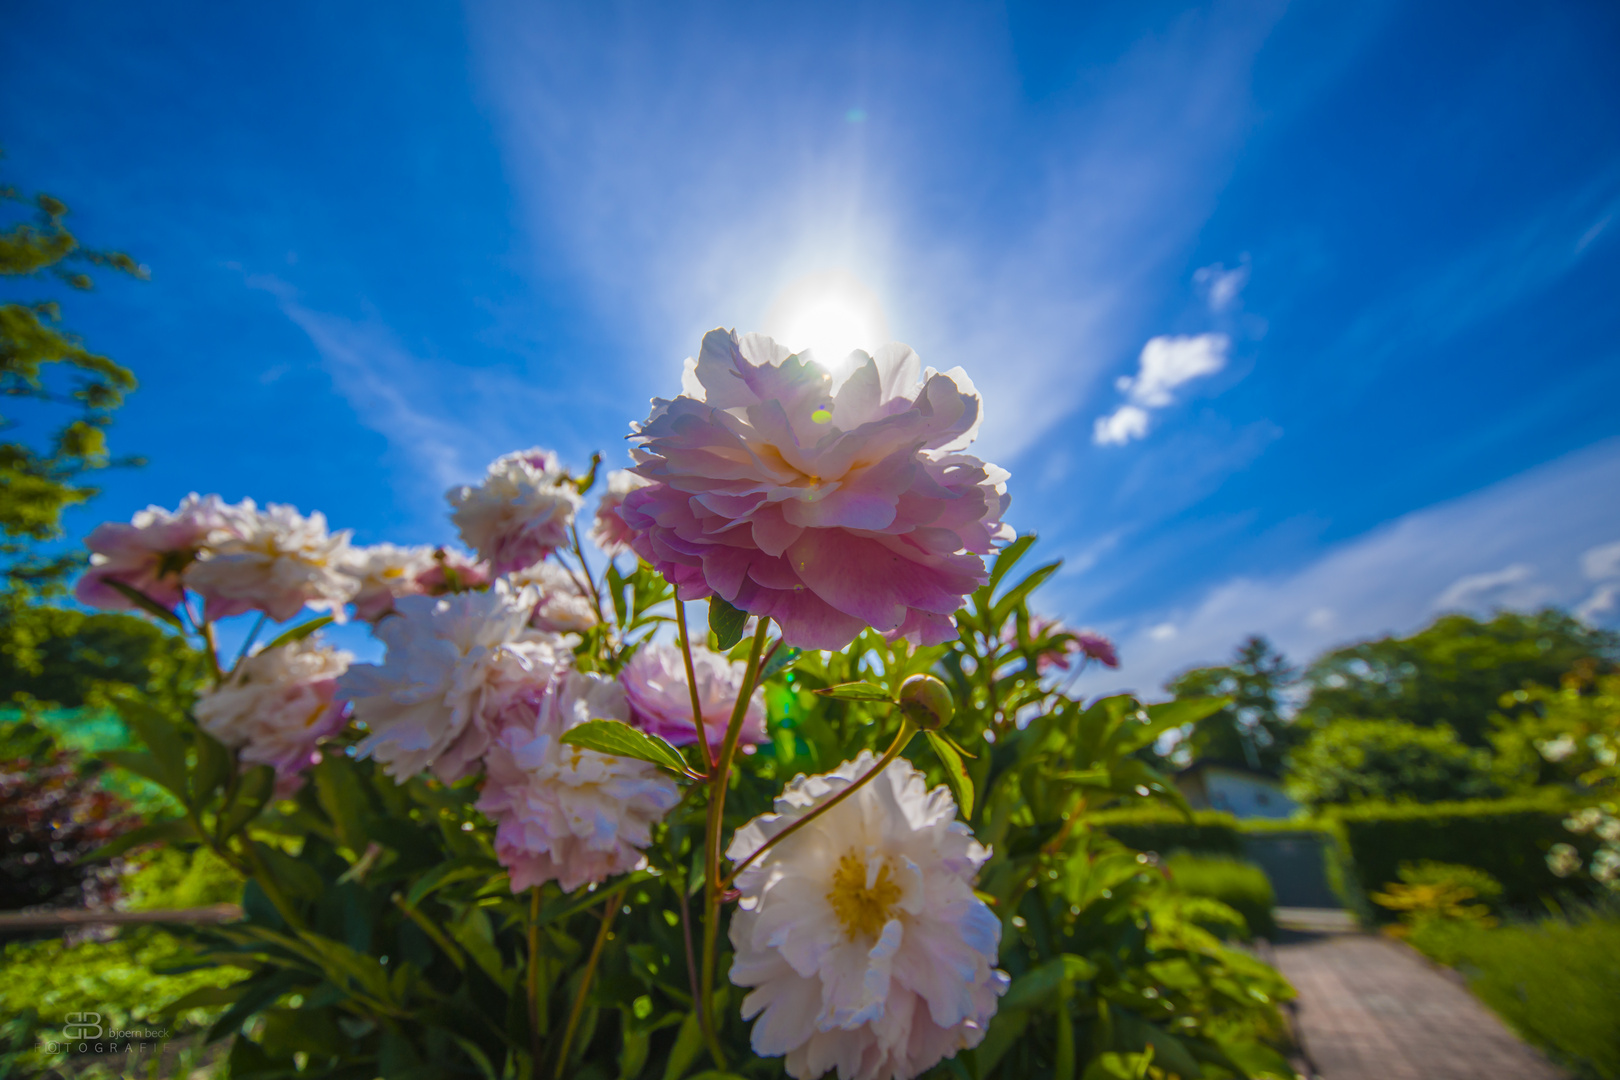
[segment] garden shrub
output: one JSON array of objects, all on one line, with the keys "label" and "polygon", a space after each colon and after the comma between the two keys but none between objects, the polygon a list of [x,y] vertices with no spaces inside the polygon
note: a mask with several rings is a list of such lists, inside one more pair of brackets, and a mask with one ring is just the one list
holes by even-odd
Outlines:
[{"label": "garden shrub", "polygon": [[1492,775],[1490,753],[1463,744],[1449,726],[1422,727],[1402,721],[1336,719],[1319,728],[1289,758],[1287,789],[1290,796],[1309,807],[1408,800],[1422,803],[1495,797],[1503,794]]},{"label": "garden shrub", "polygon": [[1471,990],[1523,1037],[1584,1080],[1620,1080],[1620,934],[1620,919],[1611,908],[1605,913],[1588,913],[1570,920],[1552,919],[1491,929],[1468,923],[1432,921],[1414,929],[1409,942],[1438,962],[1457,968],[1467,979]]},{"label": "garden shrub", "polygon": [[1253,863],[1233,858],[1200,856],[1185,853],[1172,856],[1164,862],[1173,886],[1189,895],[1217,900],[1241,914],[1251,937],[1275,938],[1277,929],[1274,916],[1275,899],[1272,886],[1265,872]]},{"label": "garden shrub", "polygon": [[1488,928],[1497,924],[1491,913],[1491,902],[1501,897],[1502,885],[1488,874],[1471,867],[1430,861],[1415,863],[1403,863],[1398,872],[1401,881],[1387,884],[1383,891],[1373,893],[1369,899],[1386,909],[1398,913],[1401,925],[1388,931],[1397,936],[1406,936],[1431,922],[1444,921],[1468,923]]},{"label": "garden shrub", "polygon": [[1550,798],[1478,801],[1428,804],[1367,804],[1335,810],[1327,819],[1348,849],[1354,879],[1368,894],[1399,878],[1400,864],[1428,860],[1475,867],[1503,884],[1502,903],[1510,908],[1538,905],[1542,898],[1567,894],[1583,886],[1556,877],[1544,859],[1552,844],[1572,838],[1562,824],[1568,812],[1556,795]]},{"label": "garden shrub", "polygon": [[1167,855],[1179,851],[1208,855],[1239,857],[1243,854],[1243,842],[1237,820],[1230,814],[1212,811],[1197,811],[1189,817],[1167,809],[1153,808],[1101,812],[1091,816],[1088,821],[1129,847]]}]

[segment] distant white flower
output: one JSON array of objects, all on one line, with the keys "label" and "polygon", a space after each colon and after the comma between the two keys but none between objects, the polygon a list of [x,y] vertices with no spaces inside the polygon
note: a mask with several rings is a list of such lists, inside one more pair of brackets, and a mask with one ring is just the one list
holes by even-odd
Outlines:
[{"label": "distant white flower", "polygon": [[1547,864],[1552,873],[1559,877],[1568,877],[1578,872],[1581,867],[1581,858],[1576,848],[1569,844],[1560,842],[1552,845],[1547,852],[1546,859]]},{"label": "distant white flower", "polygon": [[608,473],[607,489],[598,502],[590,535],[591,540],[598,548],[611,557],[629,550],[634,532],[618,514],[618,508],[632,491],[649,485],[653,482],[626,469]]},{"label": "distant white flower", "polygon": [[166,608],[175,608],[183,598],[182,573],[208,542],[223,540],[232,534],[233,511],[216,495],[201,497],[192,492],[173,513],[154,505],[136,513],[129,523],[109,522],[97,526],[84,541],[91,550],[90,567],[75,587],[75,597],[81,602],[100,609],[123,610],[135,607],[132,601],[107,582],[115,581],[134,589]]},{"label": "distant white flower", "polygon": [[[729,928],[736,956],[729,977],[738,985],[754,988],[742,1004],[744,1018],[756,1017],[751,1046],[762,1056],[786,1055],[787,1072],[799,1080],[813,1080],[836,1067],[842,1080],[910,1080],[959,1050],[978,1045],[1009,981],[995,966],[1001,924],[973,891],[975,876],[990,854],[956,818],[956,805],[944,786],[928,791],[921,773],[901,758],[856,793],[760,857],[736,879],[741,898]],[[867,751],[828,775],[795,778],[776,802],[776,813],[761,815],[737,832],[726,854],[735,864],[874,766],[874,756]]]},{"label": "distant white flower", "polygon": [[515,586],[533,586],[540,594],[532,622],[536,628],[557,633],[582,632],[596,626],[599,620],[594,606],[579,582],[569,570],[551,561],[543,561],[509,574],[508,579]]},{"label": "distant white flower", "polygon": [[480,486],[459,486],[446,493],[453,510],[452,519],[464,541],[500,573],[523,569],[570,543],[570,526],[583,499],[552,452],[536,448],[503,456],[491,464]]},{"label": "distant white flower", "polygon": [[1574,754],[1577,749],[1577,743],[1567,734],[1563,734],[1552,740],[1539,740],[1536,745],[1543,757],[1550,762],[1557,763],[1565,760]]},{"label": "distant white flower", "polygon": [[680,800],[675,781],[648,763],[566,745],[559,740],[568,729],[593,718],[629,719],[623,688],[605,676],[567,671],[529,697],[513,697],[503,711],[495,739],[485,758],[486,776],[478,808],[497,822],[495,846],[498,860],[509,869],[513,893],[555,879],[566,892],[637,867],[650,840],[650,829]]},{"label": "distant white flower", "polygon": [[201,692],[193,712],[202,729],[228,747],[238,750],[242,763],[273,765],[277,774],[277,796],[286,798],[302,784],[302,772],[309,767],[318,740],[336,733],[344,724],[342,702],[335,699],[337,681],[353,660],[352,655],[309,638],[262,651],[244,660],[219,686]]},{"label": "distant white flower", "polygon": [[392,610],[397,599],[404,596],[421,594],[428,591],[418,579],[436,568],[433,547],[404,547],[383,543],[364,547],[352,548],[343,571],[357,581],[357,591],[353,597],[356,617],[366,621],[373,621]]},{"label": "distant white flower", "polygon": [[305,607],[329,611],[336,622],[344,621],[344,605],[355,593],[358,583],[343,570],[349,559],[349,531],[329,533],[324,515],[318,512],[303,518],[292,506],[271,504],[261,513],[249,499],[230,510],[229,532],[223,539],[212,540],[185,572],[183,581],[205,599],[205,617],[215,620],[253,610],[262,611],[279,623],[293,618]]},{"label": "distant white flower", "polygon": [[[679,747],[697,742],[683,655],[676,645],[649,641],[636,653],[620,675],[629,697],[632,714],[639,727]],[[732,661],[700,645],[694,645],[692,650],[703,722],[710,745],[719,746],[722,741],[743,682],[746,664]],[[739,737],[743,745],[764,743],[768,738],[763,690],[756,688],[747,708]]]},{"label": "distant white flower", "polygon": [[563,661],[555,648],[556,638],[527,627],[537,596],[532,589],[513,590],[505,581],[497,581],[489,591],[460,593],[443,597],[408,596],[396,601],[396,615],[381,620],[373,633],[387,646],[383,664],[354,664],[340,682],[339,694],[353,702],[354,716],[370,731],[357,750],[384,763],[387,774],[402,780],[429,768],[447,783],[470,773],[490,742],[490,722],[512,698],[548,681]]}]

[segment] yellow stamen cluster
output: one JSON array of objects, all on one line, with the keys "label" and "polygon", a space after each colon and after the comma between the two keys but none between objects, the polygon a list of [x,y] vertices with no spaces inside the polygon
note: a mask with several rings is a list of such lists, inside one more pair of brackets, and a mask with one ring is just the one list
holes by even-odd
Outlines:
[{"label": "yellow stamen cluster", "polygon": [[877,938],[891,917],[891,910],[901,896],[901,887],[893,878],[887,861],[881,865],[875,878],[868,884],[868,867],[865,859],[852,851],[842,856],[833,877],[832,887],[826,898],[843,927],[849,941],[854,941],[861,936]]}]

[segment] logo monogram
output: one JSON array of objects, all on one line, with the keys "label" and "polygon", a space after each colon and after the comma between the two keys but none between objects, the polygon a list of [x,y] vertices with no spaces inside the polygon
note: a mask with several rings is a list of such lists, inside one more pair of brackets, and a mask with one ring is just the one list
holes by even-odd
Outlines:
[{"label": "logo monogram", "polygon": [[101,1014],[92,1012],[73,1012],[66,1015],[67,1022],[63,1029],[66,1037],[70,1040],[99,1039],[102,1035]]}]

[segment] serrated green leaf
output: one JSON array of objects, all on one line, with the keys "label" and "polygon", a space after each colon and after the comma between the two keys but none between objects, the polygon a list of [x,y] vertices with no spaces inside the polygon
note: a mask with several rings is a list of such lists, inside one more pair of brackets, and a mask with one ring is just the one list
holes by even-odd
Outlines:
[{"label": "serrated green leaf", "polygon": [[561,742],[606,754],[627,757],[648,762],[670,770],[685,777],[693,774],[678,750],[661,738],[639,730],[622,721],[609,719],[592,719],[569,729],[562,737]]},{"label": "serrated green leaf", "polygon": [[184,629],[184,623],[174,611],[166,608],[138,590],[122,582],[104,577],[103,582],[148,613],[178,628]]},{"label": "serrated green leaf", "polygon": [[869,681],[859,681],[840,684],[812,691],[818,696],[837,699],[872,702],[893,703],[893,695],[885,688]]},{"label": "serrated green leaf", "polygon": [[269,650],[301,640],[334,622],[334,615],[329,614],[308,620],[284,631],[268,643],[263,649]]},{"label": "serrated green leaf", "polygon": [[971,821],[974,807],[974,786],[961,757],[949,740],[931,730],[924,733],[936,755],[944,767],[947,782],[957,800],[963,821]]},{"label": "serrated green leaf", "polygon": [[718,646],[721,651],[729,650],[739,642],[742,638],[748,614],[734,607],[719,595],[714,595],[709,598],[709,627],[717,638]]}]

